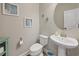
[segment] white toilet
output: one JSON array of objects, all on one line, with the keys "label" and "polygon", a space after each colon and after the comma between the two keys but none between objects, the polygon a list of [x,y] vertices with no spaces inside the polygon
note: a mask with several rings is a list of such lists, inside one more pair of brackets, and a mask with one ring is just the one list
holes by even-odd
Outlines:
[{"label": "white toilet", "polygon": [[40,43],[37,43],[33,44],[30,48],[31,53],[29,54],[32,56],[43,56],[43,52],[42,49],[46,44],[47,46],[48,40],[48,36],[42,35],[40,35]]}]

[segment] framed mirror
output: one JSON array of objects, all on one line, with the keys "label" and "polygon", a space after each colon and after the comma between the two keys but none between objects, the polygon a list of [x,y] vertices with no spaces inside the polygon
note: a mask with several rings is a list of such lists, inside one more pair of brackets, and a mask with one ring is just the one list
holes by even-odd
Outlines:
[{"label": "framed mirror", "polygon": [[[79,23],[78,23],[79,21],[78,20],[76,20],[76,18],[79,18],[78,14],[79,14],[79,10],[78,9],[79,8],[79,3],[59,3],[56,5],[56,8],[55,8],[55,13],[54,13],[54,21],[58,28],[60,28],[60,29],[66,29],[66,30],[69,29],[70,30],[70,29],[74,29],[79,27]],[[70,10],[76,10],[76,12],[75,11],[74,12],[72,11],[72,14],[71,15],[69,14],[68,16],[67,11],[69,13]],[[66,24],[68,27],[66,27]],[[74,21],[76,21],[75,23]],[[69,22],[69,25],[68,22]],[[75,17],[75,16],[77,16]],[[76,24],[74,25],[74,24]],[[65,13],[66,13],[66,14]],[[76,13],[77,13],[77,14]],[[69,19],[69,20],[68,20]],[[72,26],[71,26],[72,25]]]}]

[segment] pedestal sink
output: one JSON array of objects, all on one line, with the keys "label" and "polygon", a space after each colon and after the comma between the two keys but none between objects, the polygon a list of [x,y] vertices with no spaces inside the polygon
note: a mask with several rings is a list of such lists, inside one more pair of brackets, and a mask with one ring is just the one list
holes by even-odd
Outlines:
[{"label": "pedestal sink", "polygon": [[57,46],[58,44],[58,56],[66,56],[66,48],[70,49],[68,48],[74,48],[78,46],[78,41],[74,38],[68,37],[64,37],[53,35],[51,35],[50,38],[54,44],[55,43]]}]

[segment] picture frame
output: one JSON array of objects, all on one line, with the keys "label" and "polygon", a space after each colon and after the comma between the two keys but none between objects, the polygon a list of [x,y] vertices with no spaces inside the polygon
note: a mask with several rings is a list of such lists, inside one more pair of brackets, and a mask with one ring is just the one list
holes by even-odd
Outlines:
[{"label": "picture frame", "polygon": [[27,17],[24,21],[24,28],[32,28],[32,19],[28,18]]},{"label": "picture frame", "polygon": [[15,16],[19,16],[19,12],[17,11],[19,11],[19,7],[18,4],[12,3],[3,3],[2,6],[2,14]]}]

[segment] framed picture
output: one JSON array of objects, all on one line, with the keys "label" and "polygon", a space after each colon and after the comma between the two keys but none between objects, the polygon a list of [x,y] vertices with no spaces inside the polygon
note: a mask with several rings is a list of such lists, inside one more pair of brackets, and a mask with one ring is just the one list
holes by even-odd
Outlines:
[{"label": "framed picture", "polygon": [[3,3],[2,8],[2,13],[7,15],[11,15],[18,16],[18,5],[17,4],[9,3]]},{"label": "framed picture", "polygon": [[25,29],[26,27],[31,28],[32,26],[32,19],[26,18],[24,21],[24,25]]}]

